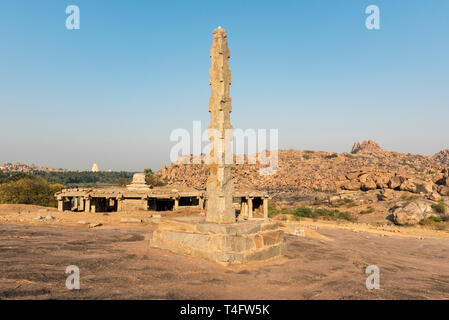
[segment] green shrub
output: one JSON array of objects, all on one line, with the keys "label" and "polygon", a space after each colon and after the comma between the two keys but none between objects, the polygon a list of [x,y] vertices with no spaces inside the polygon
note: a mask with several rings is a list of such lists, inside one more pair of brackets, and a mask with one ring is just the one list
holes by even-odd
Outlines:
[{"label": "green shrub", "polygon": [[360,215],[361,213],[362,215],[365,214],[369,214],[374,212],[375,211],[371,208],[366,209],[368,210],[364,210],[360,211]]},{"label": "green shrub", "polygon": [[271,217],[275,216],[275,215],[279,214],[279,210],[276,209],[276,204],[273,200],[271,203],[271,200],[268,204],[268,216]]},{"label": "green shrub", "polygon": [[418,223],[423,226],[427,226],[435,228],[440,230],[444,230],[448,228],[448,224],[449,223],[445,222],[445,219],[440,217],[434,216],[430,216],[430,217],[423,219]]},{"label": "green shrub", "polygon": [[440,217],[435,216],[432,216],[428,217],[429,220],[435,222],[443,222],[443,219]]},{"label": "green shrub", "polygon": [[131,178],[127,178],[121,177],[116,179],[115,184],[119,186],[124,187],[127,185],[131,184],[132,180]]},{"label": "green shrub", "polygon": [[440,201],[436,204],[434,204],[431,206],[432,208],[435,212],[443,214],[446,213],[446,207],[443,201]]},{"label": "green shrub", "polygon": [[350,221],[355,221],[358,220],[354,218],[350,213],[346,212],[341,212],[337,210],[336,211],[335,213],[334,213],[338,219],[342,219]]},{"label": "green shrub", "polygon": [[346,199],[341,199],[337,201],[335,205],[338,207],[345,205],[350,206],[351,206],[351,207],[356,205],[353,199],[352,199],[344,198]]},{"label": "green shrub", "polygon": [[152,171],[153,170],[148,168],[144,170],[146,183],[152,186],[165,186],[167,183],[159,178],[159,177],[152,172]]},{"label": "green shrub", "polygon": [[408,201],[412,201],[420,198],[420,196],[418,195],[403,195],[402,198],[403,200]]},{"label": "green shrub", "polygon": [[19,180],[6,183],[0,184],[0,203],[5,204],[30,204],[44,206],[56,207],[57,203],[54,194],[63,189],[63,186],[59,184],[51,184],[40,178],[23,178]]},{"label": "green shrub", "polygon": [[318,209],[317,208],[314,212],[325,219],[329,220],[342,219],[350,221],[356,221],[357,217],[354,216],[347,212],[342,212],[338,210]]},{"label": "green shrub", "polygon": [[299,207],[294,210],[293,211],[293,215],[300,217],[305,217],[316,218],[317,216],[312,209],[304,206],[300,206],[302,207]]},{"label": "green shrub", "polygon": [[310,207],[301,206],[292,211],[294,216],[301,217],[306,217],[315,219],[318,218],[322,218],[327,220],[331,220],[342,219],[350,221],[355,221],[358,219],[347,212],[342,212],[338,210],[332,210],[320,208],[316,209],[308,208]]}]

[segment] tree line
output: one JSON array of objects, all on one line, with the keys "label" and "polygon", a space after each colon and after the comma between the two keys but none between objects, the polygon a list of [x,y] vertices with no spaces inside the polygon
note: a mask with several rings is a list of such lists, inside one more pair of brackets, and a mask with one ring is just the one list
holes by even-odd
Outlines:
[{"label": "tree line", "polygon": [[[125,186],[131,183],[134,172],[81,172],[75,171],[57,172],[34,171],[29,173],[17,172],[6,172],[0,171],[0,204],[30,204],[56,207],[57,203],[54,194],[64,188],[71,187],[90,187],[113,186]],[[167,184],[153,173],[151,169],[145,169],[146,180],[148,184],[155,186],[161,186]]]}]

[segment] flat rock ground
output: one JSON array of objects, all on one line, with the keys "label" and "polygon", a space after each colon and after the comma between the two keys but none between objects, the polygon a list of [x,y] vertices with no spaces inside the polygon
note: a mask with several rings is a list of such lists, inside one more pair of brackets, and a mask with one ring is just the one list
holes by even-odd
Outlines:
[{"label": "flat rock ground", "polygon": [[[384,237],[375,234],[359,233],[337,229],[320,229],[320,233],[335,241],[330,241],[286,235],[287,248],[285,257],[277,261],[229,267],[148,247],[153,226],[137,227],[120,227],[108,226],[91,229],[73,227],[22,225],[3,222],[0,226],[0,299],[198,299],[449,299],[449,239],[426,238],[422,240],[394,236]],[[68,290],[65,285],[66,277],[65,270],[68,265],[76,265],[80,268],[81,290]],[[380,290],[367,290],[365,268],[370,265],[377,265],[380,269]]]}]

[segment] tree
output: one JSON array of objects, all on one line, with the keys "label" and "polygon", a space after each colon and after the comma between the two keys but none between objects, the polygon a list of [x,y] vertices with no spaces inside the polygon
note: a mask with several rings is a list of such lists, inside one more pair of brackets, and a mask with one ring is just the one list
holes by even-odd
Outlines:
[{"label": "tree", "polygon": [[18,180],[0,184],[0,203],[19,204],[28,204],[57,207],[57,203],[54,194],[63,189],[63,186],[59,184],[51,184],[40,178],[32,178],[29,177]]},{"label": "tree", "polygon": [[165,186],[167,183],[162,180],[156,175],[153,173],[152,169],[148,168],[144,170],[146,183],[152,186]]},{"label": "tree", "polygon": [[133,180],[129,178],[119,177],[121,178],[117,178],[115,184],[116,182],[116,185],[123,187],[129,185],[132,181]]}]

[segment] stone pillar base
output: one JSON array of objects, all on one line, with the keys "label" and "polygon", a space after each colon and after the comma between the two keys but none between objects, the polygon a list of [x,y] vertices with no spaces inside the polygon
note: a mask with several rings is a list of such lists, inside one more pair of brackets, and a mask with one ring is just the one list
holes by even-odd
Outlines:
[{"label": "stone pillar base", "polygon": [[206,222],[204,217],[183,217],[181,218],[162,218],[159,223],[157,230],[154,231],[150,246],[168,250],[180,254],[184,254],[217,262],[223,264],[238,264],[266,260],[282,256],[285,250],[284,239],[284,233],[279,222],[256,220],[245,221],[229,224],[219,224]]}]

